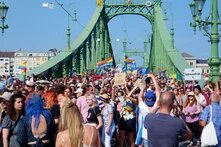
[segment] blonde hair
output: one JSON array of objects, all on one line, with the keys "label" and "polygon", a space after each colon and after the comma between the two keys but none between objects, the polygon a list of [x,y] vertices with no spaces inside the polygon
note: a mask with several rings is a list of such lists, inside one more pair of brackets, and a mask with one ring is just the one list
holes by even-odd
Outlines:
[{"label": "blonde hair", "polygon": [[80,112],[78,108],[72,101],[68,99],[68,100],[65,101],[62,109],[61,110],[61,116],[59,124],[59,131],[63,131],[68,130],[69,132],[69,136],[71,144],[72,147],[82,147],[83,133],[83,127],[82,120],[83,120]]},{"label": "blonde hair", "polygon": [[89,99],[91,99],[93,104],[92,103],[93,107],[94,107],[98,105],[98,103],[96,99],[96,96],[93,94],[89,94],[91,95],[86,96],[86,100]]}]

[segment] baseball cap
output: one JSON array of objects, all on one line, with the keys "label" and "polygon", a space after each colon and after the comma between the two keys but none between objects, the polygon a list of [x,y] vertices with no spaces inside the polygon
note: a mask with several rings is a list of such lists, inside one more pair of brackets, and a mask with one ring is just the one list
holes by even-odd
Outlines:
[{"label": "baseball cap", "polygon": [[77,86],[77,88],[79,88],[83,86],[83,84],[82,83],[78,83]]},{"label": "baseball cap", "polygon": [[70,87],[74,87],[76,86],[72,83],[71,82]]},{"label": "baseball cap", "polygon": [[9,101],[12,95],[12,93],[10,92],[4,92],[0,97],[1,98],[5,99],[5,100]]},{"label": "baseball cap", "polygon": [[79,88],[73,93],[82,93],[83,91],[83,89]]},{"label": "baseball cap", "polygon": [[27,80],[25,83],[26,86],[33,87],[35,86],[35,83],[32,81]]},{"label": "baseball cap", "polygon": [[155,103],[156,99],[156,95],[155,94],[152,90],[148,90],[145,95],[145,102],[147,106],[152,107]]}]

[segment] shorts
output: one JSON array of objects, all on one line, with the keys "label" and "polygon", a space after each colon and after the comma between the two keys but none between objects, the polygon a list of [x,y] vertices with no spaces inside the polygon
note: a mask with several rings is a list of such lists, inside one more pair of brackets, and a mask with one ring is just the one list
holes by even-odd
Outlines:
[{"label": "shorts", "polygon": [[135,132],[136,124],[136,118],[131,119],[127,120],[125,120],[122,118],[121,117],[119,124],[119,130],[122,131],[131,132]]}]

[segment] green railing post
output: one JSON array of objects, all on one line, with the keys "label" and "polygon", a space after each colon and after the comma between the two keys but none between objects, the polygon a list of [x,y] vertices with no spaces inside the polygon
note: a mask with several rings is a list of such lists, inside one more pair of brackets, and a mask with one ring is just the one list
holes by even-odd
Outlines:
[{"label": "green railing post", "polygon": [[211,39],[210,37],[211,43],[211,58],[209,60],[210,72],[212,82],[216,83],[220,77],[220,62],[218,49],[219,47],[219,40],[218,23],[218,0],[212,0],[212,25]]}]

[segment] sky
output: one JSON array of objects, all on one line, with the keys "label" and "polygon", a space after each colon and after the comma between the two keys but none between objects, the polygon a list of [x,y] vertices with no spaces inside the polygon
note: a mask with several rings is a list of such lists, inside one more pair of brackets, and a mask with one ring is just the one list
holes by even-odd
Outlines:
[{"label": "sky", "polygon": [[[20,1],[16,0],[5,0],[5,2],[9,7],[8,13],[6,17],[6,23],[8,24],[9,28],[5,30],[4,36],[0,34],[0,51],[17,51],[20,49],[30,52],[45,52],[52,48],[56,48],[61,51],[67,47],[67,43],[66,30],[68,22],[68,15],[61,7],[57,5],[55,0],[24,0]],[[207,37],[203,36],[203,32],[197,31],[195,35],[189,24],[192,20],[189,6],[190,0],[163,0],[163,9],[165,9],[168,17],[167,24],[169,30],[173,24],[175,31],[175,47],[181,52],[186,52],[198,58],[210,58],[210,44]],[[146,18],[136,15],[121,15],[114,18],[108,23],[112,45],[115,50],[115,53],[122,53],[122,42],[125,35],[128,42],[128,49],[135,49],[142,50],[143,46],[144,36],[151,34],[151,26]],[[71,32],[71,43],[80,34],[91,18],[96,7],[96,0],[56,0],[74,16],[74,8],[77,13],[77,22],[72,21],[70,22]],[[203,12],[204,17],[209,14],[210,2],[207,0]],[[45,2],[54,3],[54,7],[50,9],[41,6]],[[139,57],[135,57],[135,59],[139,59]],[[219,48],[219,54],[221,55],[220,50]],[[113,0],[118,1],[120,0]]]}]

